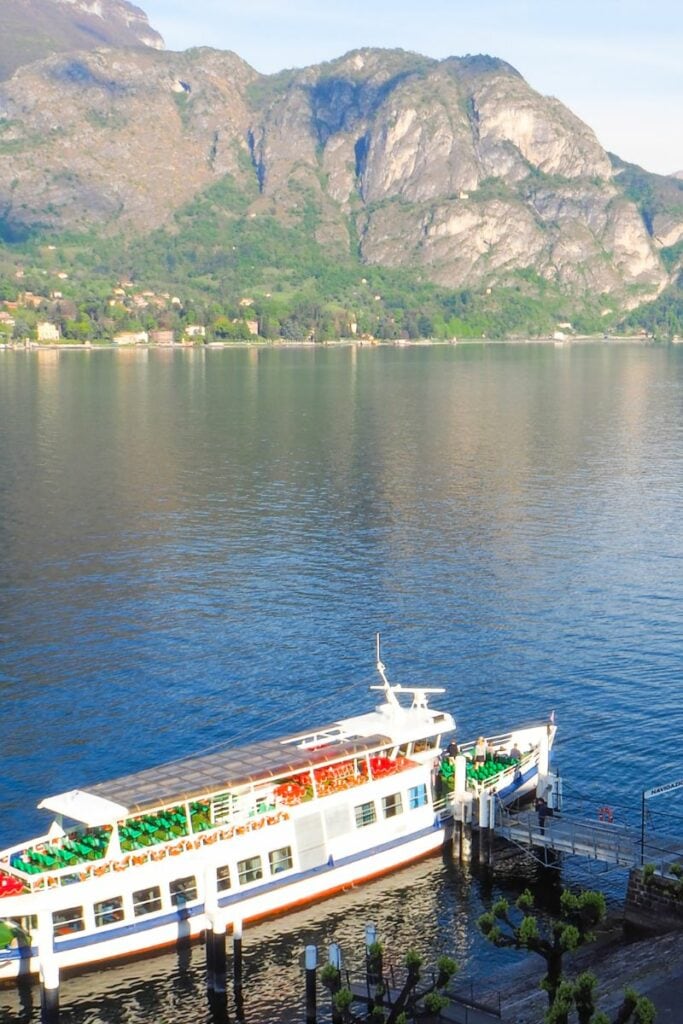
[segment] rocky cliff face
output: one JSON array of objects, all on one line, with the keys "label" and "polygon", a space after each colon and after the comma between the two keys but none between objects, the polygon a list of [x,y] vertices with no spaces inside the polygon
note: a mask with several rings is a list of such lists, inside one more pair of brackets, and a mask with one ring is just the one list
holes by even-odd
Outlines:
[{"label": "rocky cliff face", "polygon": [[[11,229],[45,224],[53,229],[98,227],[99,231],[145,231],[165,222],[179,206],[228,173],[247,191],[259,187],[251,211],[292,221],[313,203],[316,237],[322,245],[358,250],[362,260],[387,266],[420,268],[425,276],[448,287],[508,283],[524,271],[557,283],[570,293],[617,295],[627,307],[658,293],[669,280],[650,230],[613,173],[612,164],[590,129],[558,101],[537,95],[511,66],[493,58],[473,57],[436,61],[400,51],[357,51],[331,63],[269,77],[260,76],[234,54],[203,49],[177,54],[143,50],[60,55],[24,68],[0,86],[0,216]],[[683,219],[666,224],[666,239],[679,237]]]},{"label": "rocky cliff face", "polygon": [[110,50],[55,57],[20,70],[0,90],[0,207],[6,221],[55,229],[145,232],[156,227],[204,187],[227,173],[240,174],[239,153],[248,157],[247,135],[250,119],[243,91],[257,75],[236,56],[208,51],[192,55]]},{"label": "rocky cliff face", "polygon": [[147,46],[158,49],[163,48],[163,39],[149,24],[146,14],[139,8],[124,0],[2,0],[0,17],[0,79],[10,77],[17,68],[54,53],[90,49],[100,46],[127,47]]}]

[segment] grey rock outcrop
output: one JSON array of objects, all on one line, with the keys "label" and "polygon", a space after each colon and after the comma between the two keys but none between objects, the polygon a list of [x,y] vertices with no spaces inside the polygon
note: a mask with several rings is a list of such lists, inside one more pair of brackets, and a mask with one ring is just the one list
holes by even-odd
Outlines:
[{"label": "grey rock outcrop", "polygon": [[317,242],[346,251],[355,246],[363,262],[420,269],[428,279],[449,287],[507,284],[530,272],[573,293],[617,295],[625,307],[655,296],[670,279],[657,251],[683,232],[683,217],[658,224],[656,239],[614,175],[612,164],[591,130],[558,101],[539,96],[509,64],[491,57],[450,58],[441,62],[401,51],[361,50],[322,65],[267,77],[258,74],[233,53],[204,49],[169,54],[148,48],[59,55],[21,69],[0,86],[0,216],[9,225],[142,233],[167,222],[178,208],[229,173],[249,200],[254,215],[265,212],[291,223],[312,202]]}]

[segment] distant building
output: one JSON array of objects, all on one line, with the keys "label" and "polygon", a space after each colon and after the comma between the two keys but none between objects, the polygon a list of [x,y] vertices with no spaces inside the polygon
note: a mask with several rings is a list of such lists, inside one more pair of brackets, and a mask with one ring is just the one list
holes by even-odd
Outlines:
[{"label": "distant building", "polygon": [[114,335],[113,342],[118,345],[125,345],[146,344],[149,340],[148,332],[144,331],[131,332],[124,332]]},{"label": "distant building", "polygon": [[258,320],[245,320],[246,324],[250,334],[253,336],[258,335]]},{"label": "distant building", "polygon": [[37,335],[37,340],[40,342],[55,342],[60,340],[60,332],[58,326],[50,322],[39,322],[36,327]]},{"label": "distant building", "polygon": [[46,296],[37,295],[30,291],[26,291],[19,296],[19,300],[25,306],[33,308],[37,308],[43,303],[48,301]]},{"label": "distant building", "polygon": [[175,340],[174,334],[173,330],[154,330],[149,332],[149,339],[152,344],[159,345],[173,345]]},{"label": "distant building", "polygon": [[196,324],[191,324],[186,326],[185,331],[185,335],[192,338],[195,337],[199,337],[204,338],[206,335],[206,330],[205,326]]},{"label": "distant building", "polygon": [[253,306],[254,302],[253,298],[244,297],[239,300],[239,307],[248,307]]}]

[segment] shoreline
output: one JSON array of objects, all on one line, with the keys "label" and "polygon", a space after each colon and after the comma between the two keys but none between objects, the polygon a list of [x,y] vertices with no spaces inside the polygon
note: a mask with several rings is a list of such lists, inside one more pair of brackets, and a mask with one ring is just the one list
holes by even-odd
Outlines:
[{"label": "shoreline", "polygon": [[75,351],[80,352],[109,351],[193,351],[241,351],[253,349],[274,349],[375,348],[419,348],[504,345],[509,346],[541,345],[562,348],[577,345],[645,345],[678,344],[682,341],[676,338],[663,342],[655,342],[653,338],[646,335],[619,336],[577,335],[561,339],[549,337],[537,338],[471,338],[442,340],[418,339],[373,340],[369,339],[342,339],[317,342],[313,341],[273,340],[264,339],[245,341],[211,342],[200,344],[178,342],[170,344],[138,343],[122,345],[111,342],[45,343],[34,342],[0,343],[0,351],[33,352]]}]

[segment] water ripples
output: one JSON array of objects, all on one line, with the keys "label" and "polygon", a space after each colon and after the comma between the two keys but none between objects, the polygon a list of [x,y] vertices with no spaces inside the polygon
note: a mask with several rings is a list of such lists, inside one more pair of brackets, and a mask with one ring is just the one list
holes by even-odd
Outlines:
[{"label": "water ripples", "polygon": [[[612,802],[625,816],[637,814],[641,789],[678,771],[681,708],[683,352],[675,348],[476,346],[424,349],[130,353],[0,353],[0,683],[4,769],[0,844],[37,830],[40,798],[210,746],[293,728],[364,710],[373,678],[373,635],[382,630],[390,674],[398,680],[442,687],[465,736],[558,711],[558,754],[568,789],[589,808]],[[484,954],[469,925],[483,898],[478,883],[435,860],[364,895],[346,897],[253,932],[253,956],[281,971],[297,1000],[298,967],[282,967],[305,935],[358,937],[366,913],[374,913],[402,942],[414,934],[427,952],[444,942],[471,968]],[[64,1020],[171,1024],[184,990],[193,992],[191,1020],[202,1021],[201,957],[193,950],[189,968],[166,958],[73,982],[83,999]],[[268,1011],[287,1019],[282,996]],[[0,1021],[12,1019],[0,994]]]}]

